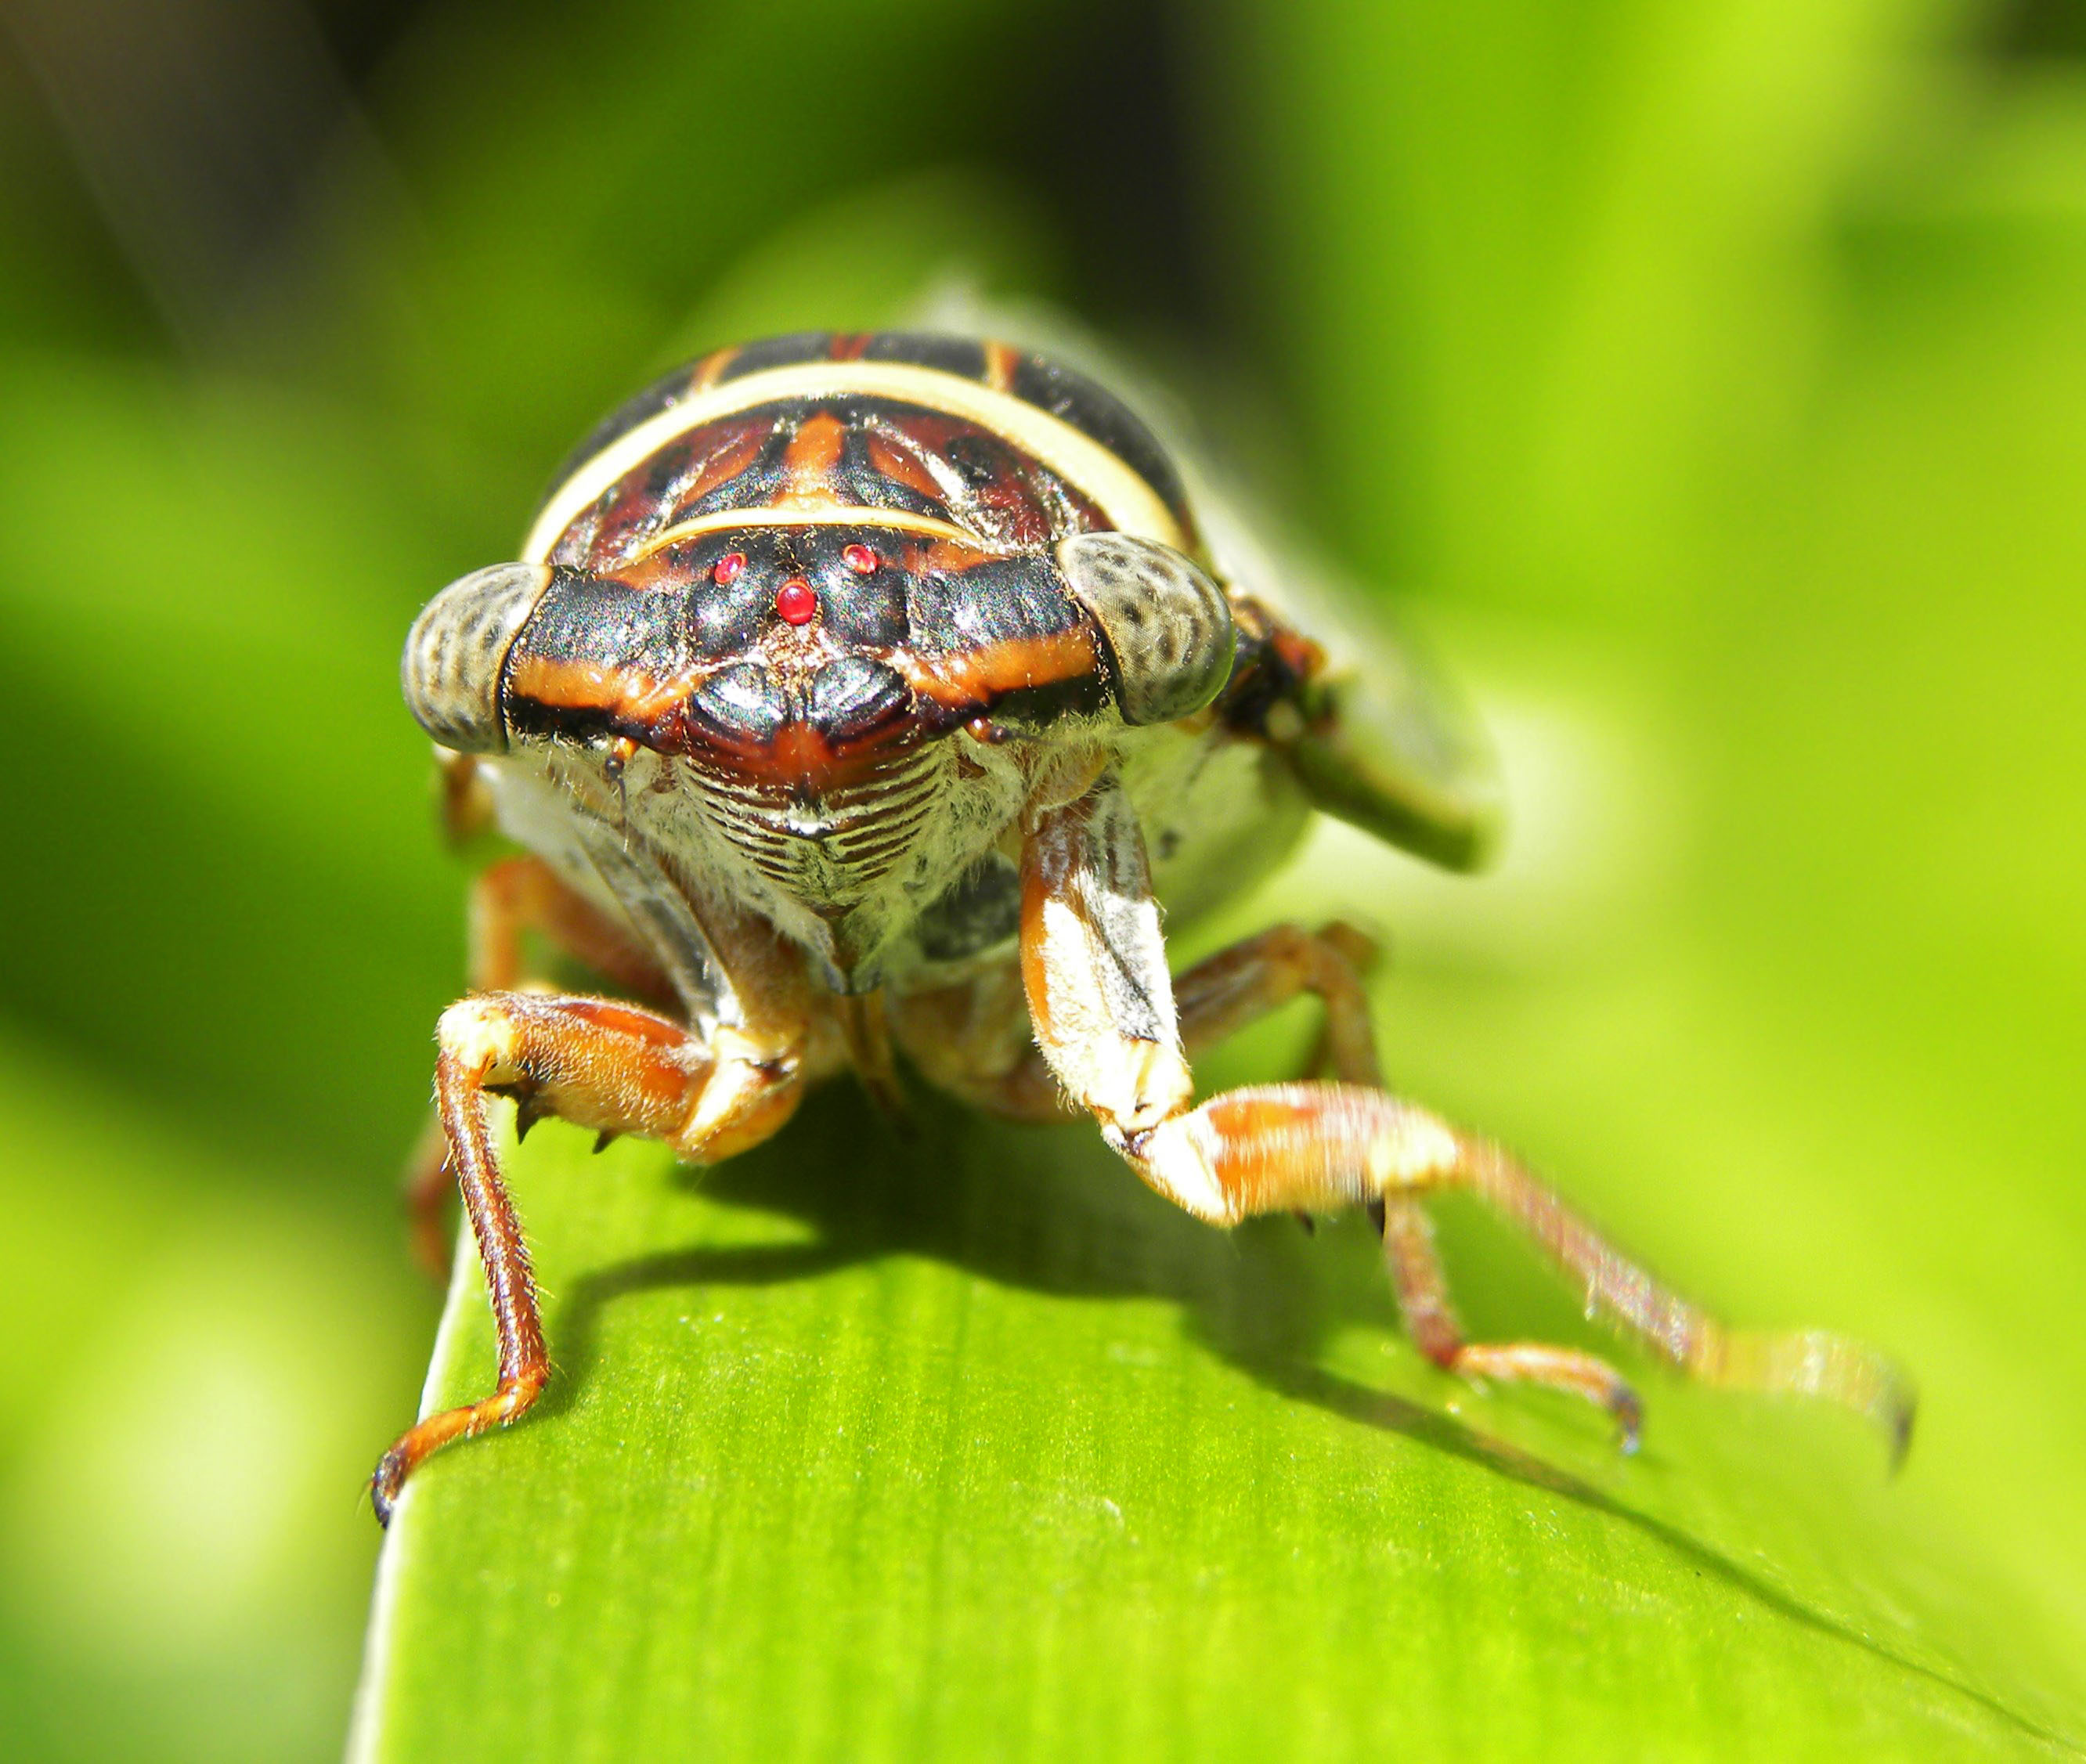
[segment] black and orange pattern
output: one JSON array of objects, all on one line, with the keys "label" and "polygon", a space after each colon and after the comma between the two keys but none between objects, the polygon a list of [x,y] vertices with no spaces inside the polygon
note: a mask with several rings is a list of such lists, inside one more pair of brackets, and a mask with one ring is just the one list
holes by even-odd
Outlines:
[{"label": "black and orange pattern", "polygon": [[[1023,412],[1038,410],[1105,448],[1159,497],[1184,536],[1194,529],[1180,477],[1148,428],[1110,393],[1047,358],[977,340],[917,333],[800,334],[717,351],[667,376],[605,420],[566,463],[547,507],[627,439],[694,398],[769,371],[818,363],[879,363],[917,374],[917,400],[846,389],[846,373],[824,393],[760,402],[666,431],[660,444],[621,470],[547,542],[552,581],[506,661],[503,708],[516,734],[629,741],[658,752],[699,757],[748,780],[820,795],[917,742],[968,725],[998,735],[1104,711],[1111,690],[1107,652],[1050,560],[1063,538],[1112,525],[1097,499],[1024,444]],[[1005,427],[941,408],[949,376],[983,387],[1006,404]]]}]

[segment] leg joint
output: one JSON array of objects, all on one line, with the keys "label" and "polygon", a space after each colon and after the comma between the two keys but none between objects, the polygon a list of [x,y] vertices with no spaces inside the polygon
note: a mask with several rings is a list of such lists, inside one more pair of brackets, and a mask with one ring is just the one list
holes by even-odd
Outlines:
[{"label": "leg joint", "polygon": [[497,995],[475,994],[450,1005],[437,1021],[437,1042],[444,1052],[466,1069],[489,1078],[498,1073],[518,1072],[519,1031],[510,1010]]},{"label": "leg joint", "polygon": [[1104,1138],[1127,1161],[1149,1186],[1195,1217],[1220,1226],[1235,1226],[1244,1215],[1237,1197],[1229,1190],[1219,1175],[1207,1123],[1200,1112],[1170,1117],[1153,1126],[1131,1132],[1104,1125]]}]

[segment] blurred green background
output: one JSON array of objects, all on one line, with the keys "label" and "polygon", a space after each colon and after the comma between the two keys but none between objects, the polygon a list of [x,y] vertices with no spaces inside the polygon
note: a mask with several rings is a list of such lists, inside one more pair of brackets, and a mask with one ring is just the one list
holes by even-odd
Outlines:
[{"label": "blurred green background", "polygon": [[0,1749],[14,1759],[300,1759],[338,1751],[377,1541],[359,1487],[417,1390],[437,1305],[405,1261],[392,1197],[426,1097],[431,1024],[460,980],[462,872],[432,835],[424,746],[395,699],[397,646],[419,601],[453,574],[507,555],[547,473],[597,415],[678,355],[743,334],[884,317],[938,274],[1055,302],[1164,372],[1325,546],[1423,627],[1479,700],[1506,758],[1515,833],[1498,875],[1459,883],[1335,842],[1268,910],[1311,911],[1356,891],[1398,942],[1383,1022],[1404,1086],[1522,1146],[1652,1260],[1734,1315],[1855,1328],[1916,1367],[1927,1400],[1898,1520],[1971,1575],[2050,1724],[2077,1735],[2080,1686],[2033,1663],[2086,1658],[2086,8],[2069,0],[1472,0],[1468,3],[599,0],[586,7],[436,0],[0,0],[0,652],[8,658],[0,990]]}]

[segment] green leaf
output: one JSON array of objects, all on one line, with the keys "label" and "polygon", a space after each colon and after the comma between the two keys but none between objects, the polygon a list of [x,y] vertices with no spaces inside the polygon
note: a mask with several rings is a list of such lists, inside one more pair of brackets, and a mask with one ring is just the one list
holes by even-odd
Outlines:
[{"label": "green leaf", "polygon": [[[694,1185],[657,1148],[619,1146],[594,1160],[580,1133],[547,1124],[510,1161],[545,1288],[557,1378],[538,1411],[515,1430],[438,1455],[411,1484],[385,1546],[353,1753],[357,1759],[940,1758],[1455,1755],[1983,1758],[2066,1753],[2052,1714],[1958,1649],[1975,1622],[1937,1588],[1932,1552],[1897,1532],[1878,1444],[1845,1421],[1654,1386],[1646,1456],[1620,1460],[1590,1412],[1537,1395],[1477,1396],[1428,1371],[1398,1335],[1366,1231],[1342,1224],[1309,1239],[1287,1220],[1217,1234],[1146,1194],[1086,1130],[1004,1129],[932,1103],[901,1137],[844,1088],[820,1097],[776,1141]],[[488,1388],[492,1344],[482,1286],[466,1253],[445,1317],[428,1399],[448,1405]]]}]

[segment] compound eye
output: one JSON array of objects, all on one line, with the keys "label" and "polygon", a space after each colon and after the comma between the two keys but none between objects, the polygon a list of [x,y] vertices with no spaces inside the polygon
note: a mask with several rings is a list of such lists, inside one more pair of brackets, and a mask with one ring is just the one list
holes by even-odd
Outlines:
[{"label": "compound eye", "polygon": [[500,703],[501,678],[508,652],[551,580],[547,566],[511,563],[480,569],[448,585],[429,602],[416,619],[407,640],[401,665],[402,690],[408,708],[425,733],[442,746],[460,753],[500,752],[508,748],[508,732]]},{"label": "compound eye", "polygon": [[1173,547],[1116,531],[1076,533],[1058,545],[1056,559],[1071,594],[1096,622],[1113,665],[1118,706],[1124,722],[1137,727],[1174,721],[1204,707],[1219,694],[1229,676],[1236,641],[1230,606],[1222,590],[1192,560]]}]

